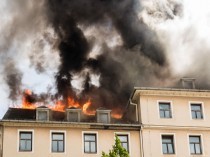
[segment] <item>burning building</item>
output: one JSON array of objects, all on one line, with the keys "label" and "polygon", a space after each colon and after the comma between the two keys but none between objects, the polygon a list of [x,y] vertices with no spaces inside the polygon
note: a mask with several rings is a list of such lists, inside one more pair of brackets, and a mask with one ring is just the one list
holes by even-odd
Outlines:
[{"label": "burning building", "polygon": [[[28,108],[9,108],[0,123],[0,157],[15,156],[81,156],[101,156],[102,151],[108,152],[114,142],[114,136],[116,135],[120,138],[122,146],[127,150],[132,157],[146,157],[150,156],[155,157],[172,155],[178,157],[199,155],[200,156],[208,156],[209,152],[209,145],[208,140],[210,136],[209,123],[210,119],[208,115],[210,99],[210,90],[199,90],[195,88],[184,88],[151,88],[135,87],[130,97],[126,112],[121,119],[117,119],[112,116],[112,111],[104,108],[98,108],[93,115],[82,111],[82,108],[70,107],[62,111],[44,106],[39,106],[34,109]],[[183,79],[189,86],[189,80],[194,81],[194,79]],[[194,87],[194,83],[192,82],[191,87]]]}]

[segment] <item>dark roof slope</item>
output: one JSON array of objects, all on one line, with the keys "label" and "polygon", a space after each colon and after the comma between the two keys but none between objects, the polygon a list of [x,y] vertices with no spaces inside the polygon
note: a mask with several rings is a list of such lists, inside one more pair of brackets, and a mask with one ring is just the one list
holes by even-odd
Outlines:
[{"label": "dark roof slope", "polygon": [[9,108],[3,118],[3,120],[35,120],[36,118],[36,110],[30,109],[14,108]]}]

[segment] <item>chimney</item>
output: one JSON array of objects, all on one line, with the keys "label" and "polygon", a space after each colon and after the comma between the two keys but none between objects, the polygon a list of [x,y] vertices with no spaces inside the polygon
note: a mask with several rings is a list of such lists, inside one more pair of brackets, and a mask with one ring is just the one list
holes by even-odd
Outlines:
[{"label": "chimney", "polygon": [[184,77],[182,78],[181,79],[182,87],[186,89],[195,89],[195,80],[197,79],[193,78],[190,78]]},{"label": "chimney", "polygon": [[111,121],[111,115],[110,117],[111,113],[110,115],[111,112],[112,111],[104,108],[99,108],[96,110],[97,122],[100,123],[110,123]]},{"label": "chimney", "polygon": [[41,107],[37,107],[36,110],[36,120],[39,121],[47,121],[51,120],[51,111],[48,107],[44,106],[39,106]]},{"label": "chimney", "polygon": [[80,122],[81,120],[81,109],[76,108],[72,107],[67,109],[66,110],[66,120],[69,122]]}]

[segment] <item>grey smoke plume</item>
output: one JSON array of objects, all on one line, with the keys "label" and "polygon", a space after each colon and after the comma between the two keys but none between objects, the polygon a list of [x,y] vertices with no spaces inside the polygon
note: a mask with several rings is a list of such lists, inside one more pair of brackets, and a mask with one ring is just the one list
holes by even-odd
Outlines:
[{"label": "grey smoke plume", "polygon": [[12,61],[11,61],[7,63],[6,64],[4,68],[6,69],[4,69],[5,79],[9,87],[10,91],[9,97],[12,101],[16,101],[19,97],[21,93],[22,81],[21,83],[22,79],[22,73],[16,69],[16,68]]},{"label": "grey smoke plume", "polygon": [[[0,70],[1,74],[0,81],[4,84],[8,84],[8,89],[4,86],[0,86],[8,95],[10,99],[16,100],[20,89],[30,88],[37,94],[33,94],[35,101],[44,101],[50,97],[49,93],[53,94],[53,99],[60,97],[66,98],[70,95],[79,101],[85,101],[90,98],[93,102],[95,108],[101,106],[110,108],[126,106],[130,93],[134,86],[150,86],[161,87],[174,86],[179,78],[186,76],[196,77],[203,87],[208,84],[210,76],[208,70],[209,47],[208,45],[210,33],[207,28],[209,27],[208,20],[209,9],[205,6],[210,3],[206,0],[200,2],[196,2],[188,0],[132,0],[128,1],[108,0],[95,1],[79,0],[43,0],[38,3],[34,1],[19,0],[15,1],[7,0],[2,0],[0,3],[1,22],[0,29]],[[202,5],[202,10],[198,10],[198,5]],[[202,63],[197,61],[202,59]],[[47,91],[48,87],[52,90]],[[7,100],[2,103],[8,103]],[[202,75],[199,71],[203,71]]]}]

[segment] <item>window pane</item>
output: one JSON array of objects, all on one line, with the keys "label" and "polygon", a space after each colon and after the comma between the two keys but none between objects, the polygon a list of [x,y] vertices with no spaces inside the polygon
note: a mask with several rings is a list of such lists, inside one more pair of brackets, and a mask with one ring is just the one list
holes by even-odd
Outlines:
[{"label": "window pane", "polygon": [[170,111],[165,111],[165,117],[170,118],[171,116],[170,115]]},{"label": "window pane", "polygon": [[202,119],[202,115],[201,112],[197,112],[197,119]]},{"label": "window pane", "polygon": [[196,115],[195,111],[192,111],[192,118],[195,119],[196,119]]},{"label": "window pane", "polygon": [[47,120],[48,116],[47,115],[47,111],[38,111],[38,120]]},{"label": "window pane", "polygon": [[162,148],[163,154],[167,154],[167,145],[166,144],[162,144]]},{"label": "window pane", "polygon": [[172,139],[165,137],[163,137],[162,142],[165,143],[172,143]]},{"label": "window pane", "polygon": [[196,154],[201,154],[201,149],[200,144],[195,144]]},{"label": "window pane", "polygon": [[53,141],[52,144],[52,150],[53,152],[57,152],[57,141]]},{"label": "window pane", "polygon": [[122,135],[118,135],[118,139],[119,138],[121,142],[127,142],[127,135],[123,136]]},{"label": "window pane", "polygon": [[80,113],[76,112],[69,112],[69,121],[72,122],[78,122],[79,121],[78,117],[79,115],[78,114]]},{"label": "window pane", "polygon": [[168,148],[169,154],[173,154],[174,153],[173,146],[172,144],[168,144]]},{"label": "window pane", "polygon": [[85,141],[95,141],[95,135],[87,135],[86,133],[85,137]]},{"label": "window pane", "polygon": [[25,141],[22,141],[21,139],[20,144],[20,150],[25,150]]},{"label": "window pane", "polygon": [[90,146],[89,148],[89,142],[85,142],[85,152],[90,152],[90,148],[89,150]]},{"label": "window pane", "polygon": [[191,106],[191,110],[199,110],[197,111],[201,110],[201,105],[197,104],[199,105],[196,105],[192,104]]},{"label": "window pane", "polygon": [[52,136],[53,140],[63,140],[63,136],[65,135],[62,134],[53,134]]},{"label": "window pane", "polygon": [[26,150],[31,150],[31,141],[29,140],[27,141],[26,142]]},{"label": "window pane", "polygon": [[91,142],[91,152],[96,152],[96,147],[95,142]]},{"label": "window pane", "polygon": [[160,111],[160,117],[163,118],[165,117],[164,112],[165,111]]},{"label": "window pane", "polygon": [[200,142],[199,137],[195,137],[191,136],[190,139],[190,143],[199,143]]},{"label": "window pane", "polygon": [[109,122],[108,118],[108,116],[109,118],[108,113],[100,113],[99,116],[99,122],[104,123],[108,123]]},{"label": "window pane", "polygon": [[58,150],[59,152],[63,152],[64,150],[64,145],[63,141],[59,141],[58,144]]},{"label": "window pane", "polygon": [[31,133],[20,133],[20,138],[23,139],[31,139]]},{"label": "window pane", "polygon": [[170,110],[170,104],[169,103],[163,104],[160,103],[159,107],[160,105],[160,109],[166,110]]},{"label": "window pane", "polygon": [[190,144],[190,152],[191,154],[195,154],[195,151],[194,144]]}]

